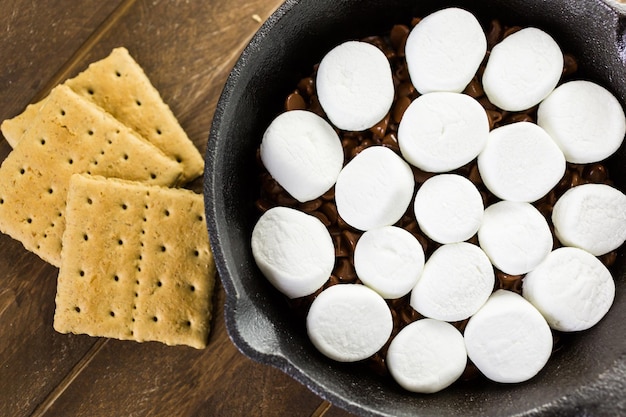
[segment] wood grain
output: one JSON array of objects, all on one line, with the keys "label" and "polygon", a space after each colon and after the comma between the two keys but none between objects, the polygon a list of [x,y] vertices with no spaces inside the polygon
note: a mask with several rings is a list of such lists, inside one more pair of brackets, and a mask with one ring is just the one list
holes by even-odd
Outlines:
[{"label": "wood grain", "polygon": [[[223,314],[224,291],[218,283],[210,345],[203,350],[152,343],[139,343],[56,333],[52,327],[57,270],[24,250],[21,244],[4,235],[0,235],[0,416],[263,416],[286,416],[345,417],[351,415],[329,404],[277,369],[251,361],[238,351],[227,335]],[[60,7],[60,2],[35,2],[24,0],[3,1],[3,12],[0,16],[0,88],[0,119],[17,115],[27,104],[45,96],[52,87],[86,68],[89,63],[105,56],[116,46],[126,46],[143,68],[199,149],[204,152],[215,107],[229,72],[247,43],[261,24],[280,4],[281,0],[217,0],[207,1],[173,0],[117,0],[113,1],[81,0],[70,7]],[[3,139],[0,143],[0,160],[4,159],[11,149]],[[201,179],[190,187],[201,191]]]},{"label": "wood grain", "polygon": [[0,21],[2,68],[0,75],[0,116],[3,120],[19,113],[42,89],[45,85],[68,61],[72,56],[118,6],[123,0],[100,1],[96,0],[81,0],[80,7],[60,7],[59,3],[55,4],[48,2],[34,2],[22,0],[3,0]]}]

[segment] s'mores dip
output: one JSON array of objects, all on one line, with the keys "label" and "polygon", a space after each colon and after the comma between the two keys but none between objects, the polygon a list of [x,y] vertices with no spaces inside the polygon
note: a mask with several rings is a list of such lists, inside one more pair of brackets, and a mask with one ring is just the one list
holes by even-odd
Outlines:
[{"label": "s'mores dip", "polygon": [[626,195],[613,185],[605,161],[621,147],[626,131],[626,118],[619,102],[605,86],[577,77],[577,62],[547,31],[534,27],[506,26],[496,19],[482,22],[465,9],[447,8],[390,28],[387,33],[341,43],[332,48],[285,99],[284,113],[276,116],[260,140],[258,156],[261,185],[256,203],[260,216],[251,236],[252,253],[263,275],[280,291],[317,349],[332,360],[367,367],[414,393],[435,393],[453,385],[481,378],[501,383],[522,383],[540,373],[567,333],[584,331],[597,324],[609,310],[616,294],[611,269],[626,238]]}]

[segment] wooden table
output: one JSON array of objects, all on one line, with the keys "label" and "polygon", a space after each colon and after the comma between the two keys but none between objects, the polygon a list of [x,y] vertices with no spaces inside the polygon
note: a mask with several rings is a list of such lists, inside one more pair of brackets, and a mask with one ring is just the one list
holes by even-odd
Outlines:
[{"label": "wooden table", "polygon": [[[185,347],[170,347],[157,343],[139,343],[56,333],[52,327],[57,270],[24,249],[20,243],[3,234],[0,238],[0,416],[311,416],[344,417],[350,414],[327,403],[278,370],[249,360],[238,351],[227,336],[223,318],[224,291],[219,284],[209,345],[204,351]],[[214,110],[226,78],[246,44],[262,23],[283,0],[107,0],[45,1],[3,0],[0,20],[0,121],[15,116],[29,104],[47,95],[51,88],[86,68],[89,63],[104,57],[116,46],[125,46],[140,64],[200,151],[204,153]],[[11,149],[3,139],[0,143],[0,159],[4,159]],[[193,185],[201,191],[200,180]]]}]

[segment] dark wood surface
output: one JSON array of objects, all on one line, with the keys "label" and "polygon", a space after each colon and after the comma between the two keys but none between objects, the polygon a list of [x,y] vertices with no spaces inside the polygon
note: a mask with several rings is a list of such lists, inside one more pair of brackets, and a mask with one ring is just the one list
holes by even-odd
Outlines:
[{"label": "dark wood surface", "polygon": [[[170,347],[157,343],[139,343],[56,333],[52,327],[57,270],[24,250],[20,243],[2,234],[0,240],[0,416],[308,416],[345,417],[351,415],[329,404],[278,370],[252,361],[241,354],[227,336],[223,316],[224,292],[219,282],[209,345],[204,351],[186,347]],[[116,46],[125,46],[140,64],[200,151],[204,153],[214,110],[227,75],[250,38],[282,1],[276,0],[109,0],[47,1],[3,0],[0,20],[0,121],[20,114],[26,105],[43,97],[57,84],[85,69],[89,63],[104,57]],[[4,159],[11,149],[4,139],[0,138],[0,159]]]}]

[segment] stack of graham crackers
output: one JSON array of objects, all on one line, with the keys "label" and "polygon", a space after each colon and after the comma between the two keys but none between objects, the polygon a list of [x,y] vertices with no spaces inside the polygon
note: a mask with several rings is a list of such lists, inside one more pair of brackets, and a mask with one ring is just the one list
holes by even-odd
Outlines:
[{"label": "stack of graham crackers", "polygon": [[13,148],[0,167],[0,229],[46,261],[59,268],[54,326],[57,331],[139,341],[158,341],[172,345],[182,344],[202,348],[206,346],[210,325],[215,274],[215,267],[209,244],[202,196],[181,186],[203,174],[203,159],[143,71],[124,48],[117,48],[107,57],[90,65],[84,72],[54,88],[45,99],[27,107],[23,113],[1,124],[2,133]]}]

